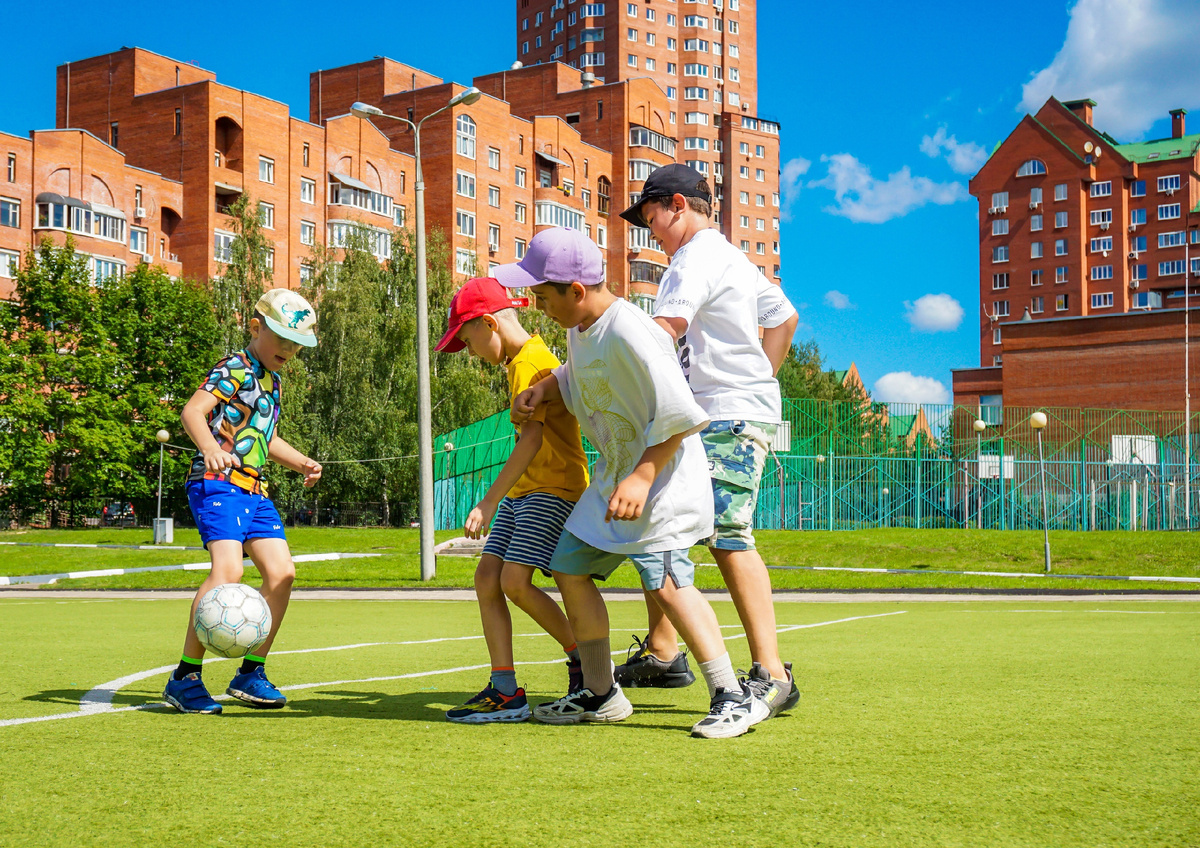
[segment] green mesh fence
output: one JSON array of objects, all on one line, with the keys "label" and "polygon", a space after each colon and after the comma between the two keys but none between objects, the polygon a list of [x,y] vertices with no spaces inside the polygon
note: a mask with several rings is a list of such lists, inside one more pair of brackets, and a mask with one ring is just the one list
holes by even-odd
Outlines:
[{"label": "green mesh fence", "polygon": [[[755,525],[775,529],[851,529],[882,526],[1040,529],[1042,519],[1037,437],[1029,422],[1034,408],[858,403],[784,400],[784,419],[760,486]],[[1200,500],[1195,473],[1195,437],[1191,441],[1192,463],[1187,462],[1187,428],[1184,413],[1042,407],[1049,421],[1042,433],[1046,470],[1046,499],[1052,529],[1176,529],[1199,524]],[[506,411],[437,438],[437,527],[457,528],[494,479],[512,449],[514,432]]]}]

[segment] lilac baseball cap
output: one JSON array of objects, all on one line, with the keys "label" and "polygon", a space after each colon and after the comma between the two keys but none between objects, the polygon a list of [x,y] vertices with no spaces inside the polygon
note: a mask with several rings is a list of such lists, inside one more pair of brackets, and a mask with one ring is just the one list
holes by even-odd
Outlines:
[{"label": "lilac baseball cap", "polygon": [[533,286],[546,282],[570,283],[575,281],[588,286],[603,283],[603,257],[597,245],[580,231],[556,226],[536,234],[529,244],[526,254],[519,263],[497,266],[492,272],[492,276],[509,289]]}]

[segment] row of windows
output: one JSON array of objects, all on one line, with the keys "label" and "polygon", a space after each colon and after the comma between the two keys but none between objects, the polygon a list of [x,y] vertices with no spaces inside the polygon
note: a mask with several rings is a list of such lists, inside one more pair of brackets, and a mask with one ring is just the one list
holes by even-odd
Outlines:
[{"label": "row of windows", "polygon": [[[1010,302],[1006,300],[993,301],[992,318],[996,319],[1010,316]],[[1031,314],[1044,313],[1044,297],[1040,296],[1031,297],[1029,310]],[[1069,294],[1063,293],[1055,296],[1055,311],[1067,311],[1069,307]],[[993,341],[996,345],[1000,343],[999,330],[994,330]]]},{"label": "row of windows", "polygon": [[[1182,217],[1182,204],[1160,204],[1156,209],[1158,221],[1176,220]],[[1089,224],[1107,229],[1113,222],[1112,209],[1089,210]],[[1143,208],[1130,209],[1130,227],[1135,228],[1147,222],[1147,210]],[[992,223],[992,236],[1005,235],[1009,233],[1009,219],[993,218]],[[1054,229],[1066,228],[1069,224],[1069,213],[1065,211],[1054,212]],[[1043,214],[1034,214],[1029,216],[1029,229],[1034,232],[1043,230]]]},{"label": "row of windows", "polygon": [[[1172,195],[1181,189],[1181,177],[1177,175],[1170,175],[1157,178],[1157,192]],[[1091,199],[1112,196],[1112,181],[1098,181],[1090,184],[1089,193]],[[1002,191],[992,193],[991,204],[992,209],[1006,210],[1009,204],[1009,192]],[[1130,183],[1130,197],[1144,197],[1146,193],[1146,180],[1135,180]],[[1054,185],[1054,201],[1067,201],[1069,194],[1069,184],[1062,183]],[[1039,187],[1030,188],[1030,208],[1035,208],[1043,200],[1043,189]],[[1041,171],[1031,170],[1030,173],[1045,173],[1044,166],[1037,160],[1031,160],[1023,165],[1016,176],[1026,176],[1023,172],[1031,162],[1036,162],[1042,167]]]}]

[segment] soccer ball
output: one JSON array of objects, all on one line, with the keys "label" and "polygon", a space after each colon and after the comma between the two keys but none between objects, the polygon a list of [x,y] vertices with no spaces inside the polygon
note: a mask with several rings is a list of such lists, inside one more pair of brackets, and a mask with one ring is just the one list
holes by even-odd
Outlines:
[{"label": "soccer ball", "polygon": [[196,635],[209,651],[227,658],[241,658],[259,647],[269,635],[272,623],[270,608],[257,590],[243,583],[227,583],[212,589],[202,597],[196,609],[193,624]]}]

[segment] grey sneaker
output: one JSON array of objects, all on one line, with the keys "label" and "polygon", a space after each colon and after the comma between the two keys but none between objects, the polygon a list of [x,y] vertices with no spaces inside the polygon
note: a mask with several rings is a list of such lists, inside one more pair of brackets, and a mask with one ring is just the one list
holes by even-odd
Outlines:
[{"label": "grey sneaker", "polygon": [[793,693],[796,689],[790,670],[790,664],[785,665],[787,681],[777,681],[758,663],[754,663],[745,681],[747,687],[755,697],[768,707],[769,713],[767,718],[772,718],[795,704],[800,699],[797,691],[793,699]]},{"label": "grey sneaker", "polygon": [[648,643],[649,636],[645,641],[633,636],[636,647],[631,646],[625,663],[615,667],[614,674],[616,681],[625,688],[653,687],[658,688],[681,688],[691,685],[696,679],[688,664],[686,652],[678,652],[670,662],[662,661],[651,652]]},{"label": "grey sneaker", "polygon": [[785,712],[794,708],[800,700],[800,693],[796,685],[792,671],[792,663],[785,661],[784,666],[788,681],[791,687],[789,692],[779,709],[779,712]]},{"label": "grey sneaker", "polygon": [[754,696],[746,686],[742,685],[738,690],[718,689],[711,702],[709,714],[693,726],[692,736],[704,738],[732,738],[746,733],[751,727],[767,718],[769,714],[767,706]]},{"label": "grey sneaker", "polygon": [[619,685],[614,684],[611,690],[603,695],[595,695],[589,688],[583,688],[576,692],[567,694],[556,701],[540,705],[533,710],[533,716],[538,722],[561,725],[588,722],[617,722],[629,717],[633,712],[633,708]]}]

